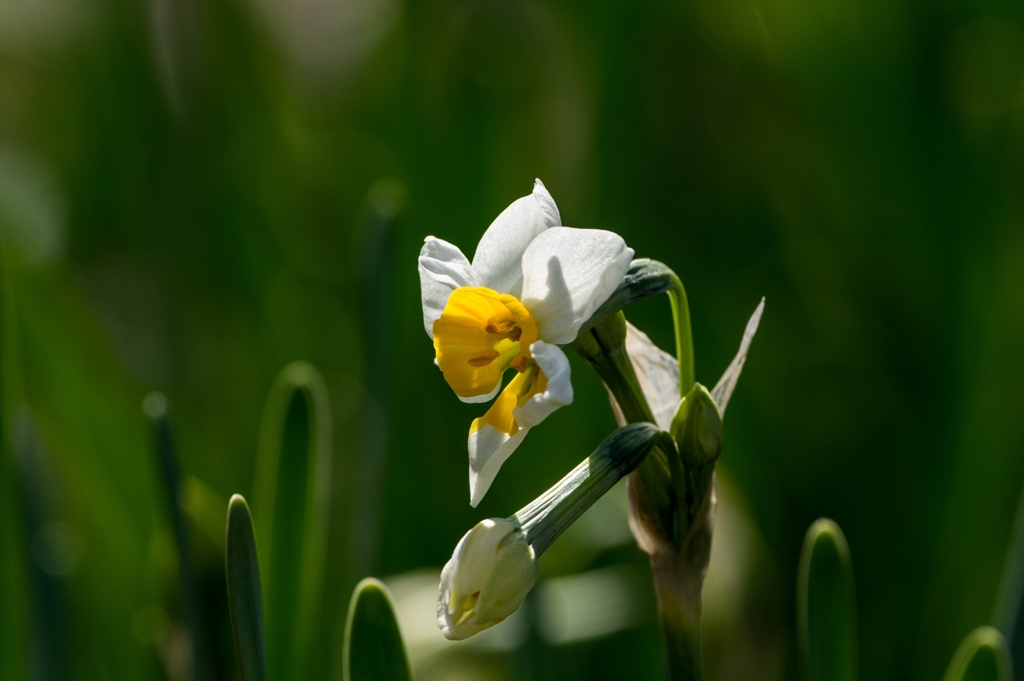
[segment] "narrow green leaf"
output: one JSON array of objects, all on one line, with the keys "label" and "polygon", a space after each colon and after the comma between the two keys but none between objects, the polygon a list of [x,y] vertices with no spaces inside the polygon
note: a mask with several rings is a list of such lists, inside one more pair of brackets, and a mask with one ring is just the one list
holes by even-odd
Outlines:
[{"label": "narrow green leaf", "polygon": [[845,538],[837,523],[827,519],[820,519],[811,525],[806,535],[800,559],[798,583],[798,631],[801,653],[809,681],[852,681],[857,678],[857,627],[853,572],[849,549]]},{"label": "narrow green leaf", "polygon": [[1013,681],[1013,668],[1006,642],[1001,633],[993,627],[980,627],[970,633],[959,646],[953,657],[944,677],[944,681]]},{"label": "narrow green leaf", "polygon": [[330,498],[331,456],[331,432],[330,409],[326,388],[318,371],[306,362],[295,362],[284,368],[270,391],[261,428],[254,485],[254,503],[261,546],[265,556],[264,577],[267,618],[268,667],[271,678],[280,679],[306,678],[313,653],[312,641],[318,629],[325,562],[327,524]]},{"label": "narrow green leaf", "polygon": [[388,590],[381,581],[368,577],[357,585],[352,595],[346,623],[343,647],[343,681],[409,681],[411,677],[403,642]]},{"label": "narrow green leaf", "polygon": [[178,556],[178,572],[184,616],[191,640],[190,655],[193,681],[202,681],[205,677],[204,671],[205,643],[201,628],[195,570],[187,529],[186,519],[181,505],[182,493],[182,478],[171,431],[166,397],[158,392],[151,392],[143,400],[143,410],[152,423],[156,442],[156,452],[160,475],[167,501],[168,518],[172,531]]},{"label": "narrow green leaf", "polygon": [[241,495],[235,494],[229,501],[227,520],[225,552],[228,600],[236,651],[241,669],[242,681],[267,681],[267,667],[264,640],[263,610],[258,555],[252,521],[247,503]]}]

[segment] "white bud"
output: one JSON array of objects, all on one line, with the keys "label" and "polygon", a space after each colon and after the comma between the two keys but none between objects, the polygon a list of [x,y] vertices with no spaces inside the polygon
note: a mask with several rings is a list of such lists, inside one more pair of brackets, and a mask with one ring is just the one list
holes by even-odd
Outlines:
[{"label": "white bud", "polygon": [[442,570],[437,609],[439,627],[449,640],[463,640],[502,621],[519,608],[536,579],[536,557],[521,528],[515,523],[502,519],[486,519],[474,526],[458,543],[452,557]]}]

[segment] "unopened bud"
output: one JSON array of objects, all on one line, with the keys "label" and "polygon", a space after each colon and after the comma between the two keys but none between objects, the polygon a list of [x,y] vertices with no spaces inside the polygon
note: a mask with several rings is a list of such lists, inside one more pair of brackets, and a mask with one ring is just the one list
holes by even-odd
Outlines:
[{"label": "unopened bud", "polygon": [[487,519],[478,523],[460,540],[451,558],[442,571],[437,610],[439,627],[449,640],[462,640],[503,621],[519,607],[534,584],[536,577],[536,556],[519,525],[505,519]]},{"label": "unopened bud", "polygon": [[681,401],[671,426],[671,433],[677,444],[683,464],[692,474],[715,462],[721,453],[724,437],[723,422],[716,403],[706,388],[698,382],[687,396]]}]

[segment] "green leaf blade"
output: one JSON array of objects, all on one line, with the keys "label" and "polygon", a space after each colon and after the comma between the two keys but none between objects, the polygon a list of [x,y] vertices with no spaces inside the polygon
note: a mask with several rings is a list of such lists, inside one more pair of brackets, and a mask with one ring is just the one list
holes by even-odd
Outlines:
[{"label": "green leaf blade", "polygon": [[354,590],[346,623],[343,650],[343,681],[412,681],[402,638],[389,593],[385,585],[376,579],[368,578],[361,581]]},{"label": "green leaf blade", "polygon": [[959,646],[944,677],[944,681],[1013,681],[1013,668],[1005,638],[998,630],[992,627],[980,627],[970,633]]},{"label": "green leaf blade", "polygon": [[235,644],[243,681],[267,681],[267,670],[264,634],[262,597],[258,556],[251,517],[247,503],[242,496],[236,494],[231,499],[228,506],[225,557],[229,608]]},{"label": "green leaf blade", "polygon": [[857,677],[857,624],[853,572],[849,549],[845,537],[837,524],[829,519],[820,519],[811,525],[806,535],[800,559],[798,590],[798,631],[801,653],[809,681],[854,681]]},{"label": "green leaf blade", "polygon": [[269,394],[261,428],[254,488],[254,507],[257,513],[260,543],[265,555],[264,578],[267,613],[267,640],[269,672],[272,678],[304,678],[313,673],[315,647],[327,641],[317,641],[320,624],[332,463],[330,407],[326,387],[320,373],[307,362],[293,362],[280,373]]},{"label": "green leaf blade", "polygon": [[185,514],[181,506],[182,490],[182,474],[172,434],[167,399],[160,393],[154,392],[147,395],[143,402],[143,410],[151,422],[154,437],[157,462],[167,502],[168,519],[178,556],[178,576],[185,619],[191,641],[190,654],[193,681],[205,681],[205,642],[202,633],[199,599],[196,584],[196,575]]}]

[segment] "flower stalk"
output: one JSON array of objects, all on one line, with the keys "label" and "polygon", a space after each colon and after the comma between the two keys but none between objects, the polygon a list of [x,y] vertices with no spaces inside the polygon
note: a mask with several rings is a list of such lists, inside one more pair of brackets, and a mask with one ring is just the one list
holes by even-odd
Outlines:
[{"label": "flower stalk", "polygon": [[609,297],[580,328],[580,336],[615,315],[628,304],[653,295],[664,293],[669,295],[673,318],[679,374],[680,395],[687,395],[692,388],[695,380],[695,368],[689,307],[685,289],[675,272],[663,263],[646,258],[632,260],[626,273],[614,292]]},{"label": "flower stalk", "polygon": [[[657,537],[665,538],[670,544],[677,544],[680,536],[679,509],[681,498],[677,486],[683,479],[678,472],[673,476],[673,468],[678,467],[678,458],[672,445],[670,457],[666,452],[667,447],[660,447],[651,453],[629,478],[631,525],[636,536],[639,532],[652,541],[638,540],[646,552],[651,553],[646,546]],[[655,419],[625,348],[626,324],[624,315],[619,311],[579,336],[573,344],[574,349],[595,369],[618,404],[627,423],[655,423]]]},{"label": "flower stalk", "polygon": [[[681,402],[672,427],[674,441],[662,442],[629,477],[630,523],[639,546],[649,554],[664,640],[667,676],[670,681],[700,681],[703,677],[700,633],[701,589],[710,556],[712,522],[715,503],[713,481],[714,462],[721,448],[721,419],[707,390],[695,383]],[[654,417],[625,347],[626,323],[623,314],[610,315],[575,340],[574,349],[595,368],[617,403],[626,423],[654,422]],[[673,311],[679,336],[690,329],[685,293],[673,295]],[[682,367],[689,363],[692,373],[692,346],[687,333],[685,340],[676,339]],[[691,381],[693,376],[680,369],[680,381]],[[697,443],[696,451],[683,453],[678,448],[690,448]]]},{"label": "flower stalk", "polygon": [[637,468],[653,448],[662,447],[671,442],[670,436],[648,423],[637,423],[620,429],[607,438],[597,450],[555,485],[510,518],[521,526],[526,538],[538,557],[576,520],[623,477]]},{"label": "flower stalk", "polygon": [[670,287],[667,292],[669,296],[675,330],[676,352],[679,369],[679,375],[680,395],[687,395],[693,387],[695,382],[695,362],[692,341],[692,330],[688,302],[685,290],[679,278],[672,270],[668,270],[670,277]]}]

